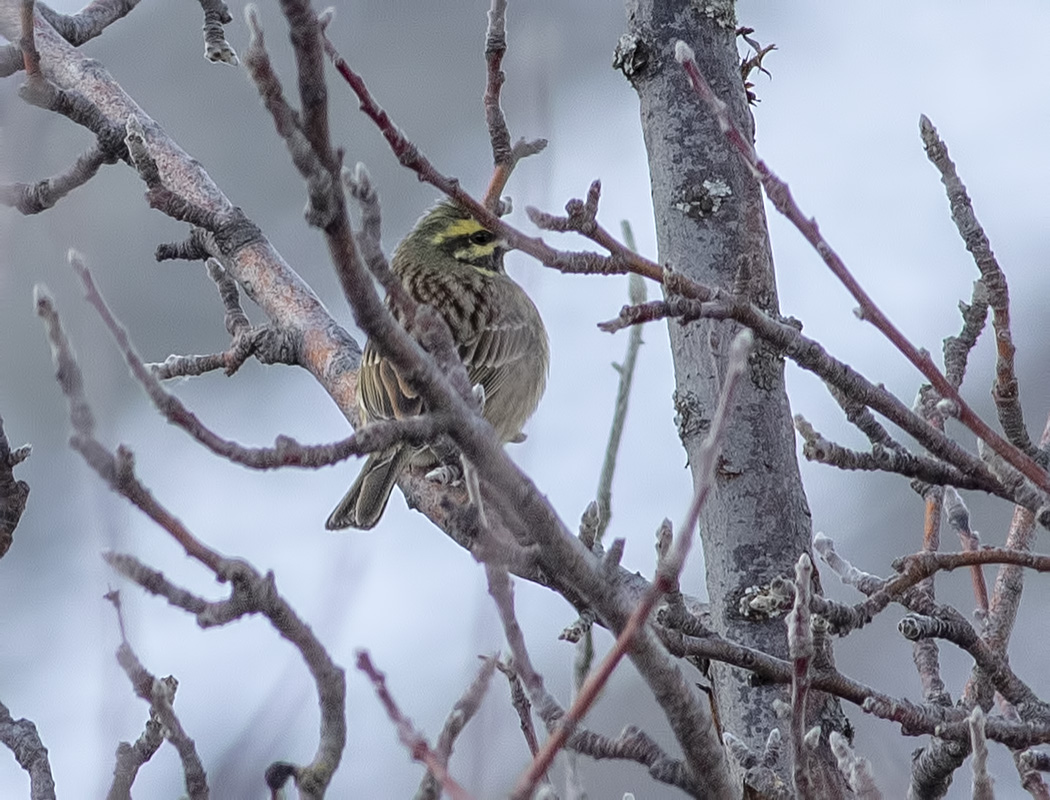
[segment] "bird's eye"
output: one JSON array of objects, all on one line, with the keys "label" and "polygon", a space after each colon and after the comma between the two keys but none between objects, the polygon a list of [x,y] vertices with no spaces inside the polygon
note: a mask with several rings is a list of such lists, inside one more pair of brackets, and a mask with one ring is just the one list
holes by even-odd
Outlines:
[{"label": "bird's eye", "polygon": [[482,246],[492,243],[496,237],[492,232],[485,230],[480,230],[470,235],[469,240],[472,244]]}]

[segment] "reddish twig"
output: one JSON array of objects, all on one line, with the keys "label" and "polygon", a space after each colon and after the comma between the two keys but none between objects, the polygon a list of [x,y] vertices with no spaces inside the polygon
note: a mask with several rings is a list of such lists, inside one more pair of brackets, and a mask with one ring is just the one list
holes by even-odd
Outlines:
[{"label": "reddish twig", "polygon": [[470,795],[462,786],[451,777],[441,760],[428,745],[424,737],[414,729],[409,719],[404,716],[386,686],[385,675],[374,667],[366,650],[357,650],[357,668],[365,674],[371,681],[378,697],[396,728],[401,742],[408,748],[413,759],[426,765],[428,769],[437,779],[448,794],[455,800],[470,800]]},{"label": "reddish twig", "polygon": [[[505,222],[462,188],[458,180],[440,173],[432,164],[392,121],[387,113],[374,99],[362,77],[349,66],[326,37],[323,46],[337,70],[358,97],[361,109],[377,126],[400,164],[418,174],[419,179],[434,186],[467,210],[485,227],[501,236],[512,247],[528,253],[546,265],[567,273],[580,274],[622,274],[632,271],[657,281],[662,281],[664,270],[657,264],[624,248],[628,255],[620,252],[607,257],[596,253],[574,253],[556,250],[538,237],[530,237]],[[682,293],[702,295],[704,300],[711,295],[711,290],[689,281],[690,286]]]},{"label": "reddish twig", "polygon": [[1031,458],[991,429],[962,398],[958,391],[937,367],[926,350],[915,347],[878,307],[820,233],[815,220],[806,217],[795,202],[786,183],[779,179],[755,153],[752,146],[730,120],[724,103],[715,96],[699,70],[692,51],[684,42],[678,41],[676,55],[696,91],[715,113],[720,128],[759,180],[774,207],[792,222],[860,305],[858,316],[874,325],[930,382],[941,396],[954,405],[954,416],[1005,460],[1043,490],[1050,493],[1050,475]]},{"label": "reddish twig", "polygon": [[572,705],[567,711],[558,729],[554,731],[532,763],[519,779],[511,797],[526,800],[578,723],[591,707],[621,659],[631,648],[635,636],[646,623],[658,600],[666,593],[674,590],[692,543],[694,530],[701,510],[714,483],[714,469],[725,432],[736,386],[747,370],[747,357],[752,341],[751,332],[745,330],[737,336],[731,347],[726,377],[709,433],[702,447],[698,469],[699,485],[670,552],[661,561],[652,584],[619,633],[613,646],[596,669],[581,686]]}]

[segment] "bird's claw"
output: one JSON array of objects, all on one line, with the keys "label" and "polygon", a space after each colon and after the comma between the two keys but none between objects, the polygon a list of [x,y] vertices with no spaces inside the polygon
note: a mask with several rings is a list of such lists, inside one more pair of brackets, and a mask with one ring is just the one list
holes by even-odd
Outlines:
[{"label": "bird's claw", "polygon": [[460,484],[462,481],[462,472],[460,468],[454,465],[442,465],[427,472],[425,476],[426,480],[441,485],[451,486]]}]

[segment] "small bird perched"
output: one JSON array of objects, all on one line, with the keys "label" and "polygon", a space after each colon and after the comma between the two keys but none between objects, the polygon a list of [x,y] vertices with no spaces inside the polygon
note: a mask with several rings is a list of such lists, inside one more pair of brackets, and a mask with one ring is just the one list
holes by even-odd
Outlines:
[{"label": "small bird perched", "polygon": [[[390,265],[408,292],[418,303],[430,304],[447,322],[472,386],[482,386],[484,400],[483,415],[492,424],[501,443],[515,439],[538,404],[545,388],[549,361],[548,337],[538,311],[524,290],[507,275],[502,261],[507,245],[456,204],[444,200],[426,213],[396,249]],[[325,523],[329,530],[348,528],[371,529],[380,519],[399,475],[407,466],[435,464],[437,459],[431,449],[404,444],[370,455],[353,485]],[[406,386],[391,364],[381,357],[371,341],[367,342],[362,356],[357,393],[362,423],[417,415],[427,411],[422,399]]]}]

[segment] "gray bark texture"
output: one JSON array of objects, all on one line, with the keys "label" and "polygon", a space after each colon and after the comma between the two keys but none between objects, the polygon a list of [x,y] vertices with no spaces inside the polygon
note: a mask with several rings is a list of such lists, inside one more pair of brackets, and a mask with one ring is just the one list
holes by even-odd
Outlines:
[{"label": "gray bark texture", "polygon": [[[754,303],[773,313],[779,308],[761,188],[690,85],[673,52],[679,38],[694,48],[699,66],[717,96],[727,103],[730,117],[750,141],[755,131],[741,76],[732,2],[703,4],[684,0],[627,0],[628,30],[635,71],[628,75],[640,98],[641,121],[648,153],[660,262],[702,283],[727,290],[741,284]],[[811,552],[811,519],[798,468],[791,411],[785,389],[783,359],[758,339],[749,364],[749,380],[740,386],[712,492],[700,518],[712,622],[718,633],[736,642],[787,659],[786,627],[783,618],[763,619],[741,613],[740,603],[748,587],[763,586],[776,576],[790,576],[801,552]],[[740,327],[732,322],[700,320],[684,325],[668,321],[676,378],[676,423],[697,482],[697,456],[725,377],[729,345]],[[787,725],[774,712],[774,700],[788,701],[790,687],[753,685],[747,672],[715,664],[711,672],[721,724],[760,754],[771,728]],[[836,700],[816,693],[810,696],[808,727],[820,723],[824,734],[811,762],[816,797],[831,798],[848,794],[827,744],[827,734],[848,725]],[[826,642],[814,666],[832,657]],[[786,763],[777,769],[785,778],[791,771]],[[686,574],[682,589],[693,591]]]}]

